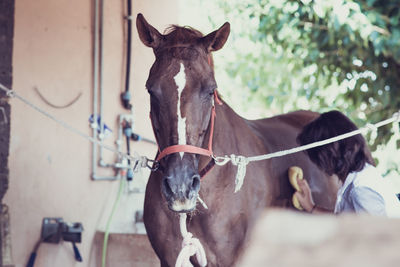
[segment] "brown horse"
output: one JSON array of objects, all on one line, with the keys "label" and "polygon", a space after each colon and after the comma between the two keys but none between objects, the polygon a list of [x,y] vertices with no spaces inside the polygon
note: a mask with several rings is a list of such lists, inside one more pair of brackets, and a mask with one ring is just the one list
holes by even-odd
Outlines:
[{"label": "brown horse", "polygon": [[[192,28],[173,26],[163,35],[153,27],[139,13],[136,23],[140,39],[147,46],[153,48],[156,60],[150,70],[146,86],[151,98],[151,118],[156,139],[163,155],[158,157],[160,169],[152,173],[147,184],[144,209],[144,221],[150,241],[163,266],[174,266],[176,259],[181,248],[182,238],[180,233],[178,213],[188,213],[187,225],[190,232],[199,239],[204,247],[209,266],[234,266],[245,245],[255,221],[263,209],[271,206],[292,207],[291,198],[294,191],[288,180],[287,173],[289,167],[293,165],[300,166],[311,187],[316,204],[332,210],[337,194],[330,185],[331,180],[322,172],[302,153],[251,163],[247,167],[247,171],[243,186],[238,192],[234,194],[236,169],[232,164],[210,168],[213,162],[207,153],[221,156],[233,154],[248,156],[259,155],[295,147],[297,134],[304,125],[314,119],[319,114],[307,111],[298,111],[266,119],[250,121],[239,116],[224,102],[220,105],[214,105],[217,85],[214,76],[211,52],[221,49],[225,43],[230,32],[230,26],[227,22],[219,29],[205,36]],[[209,209],[197,204],[198,197],[202,198]],[[200,181],[205,168],[210,170]],[[196,259],[192,257],[191,262],[198,267]],[[198,148],[205,153],[189,151]]]}]

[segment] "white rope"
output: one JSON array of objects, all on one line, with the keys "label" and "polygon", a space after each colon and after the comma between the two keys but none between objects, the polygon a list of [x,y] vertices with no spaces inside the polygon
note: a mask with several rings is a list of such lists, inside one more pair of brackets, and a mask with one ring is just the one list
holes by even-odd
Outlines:
[{"label": "white rope", "polygon": [[187,231],[186,222],[187,217],[186,213],[180,213],[180,231],[183,238],[182,244],[182,248],[177,258],[176,262],[175,267],[193,267],[190,261],[190,257],[195,255],[198,262],[200,266],[205,267],[207,264],[207,260],[204,249],[198,238],[193,238],[193,234]]},{"label": "white rope", "polygon": [[391,118],[384,120],[375,124],[368,124],[364,127],[354,131],[343,134],[324,140],[319,141],[305,145],[289,149],[261,155],[249,157],[238,155],[233,154],[229,156],[214,156],[215,164],[222,166],[226,164],[230,161],[233,165],[238,166],[235,182],[235,193],[241,189],[246,172],[246,168],[247,164],[251,162],[264,160],[296,153],[331,143],[354,136],[363,133],[370,131],[377,132],[378,128],[390,123],[396,122],[400,122],[400,111],[393,114]]},{"label": "white rope", "polygon": [[231,161],[233,165],[237,166],[237,171],[235,179],[235,193],[239,191],[241,188],[243,184],[244,179],[246,172],[246,167],[249,162],[248,158],[247,158],[243,156],[236,156],[232,154],[230,158],[230,162]]},{"label": "white rope", "polygon": [[135,157],[119,151],[112,147],[104,144],[98,140],[84,133],[64,122],[58,119],[52,115],[45,111],[41,109],[27,100],[23,97],[19,95],[13,90],[6,87],[0,83],[0,89],[6,92],[6,96],[16,98],[20,100],[33,109],[59,124],[66,129],[86,139],[91,142],[100,146],[107,150],[112,152],[123,158],[131,159],[133,166],[138,165],[146,167],[149,160],[148,158],[143,156]]},{"label": "white rope", "polygon": [[[374,124],[369,123],[364,127],[357,130],[334,137],[302,146],[257,156],[247,157],[239,155],[221,156],[213,156],[216,165],[222,166],[230,162],[238,168],[235,180],[235,193],[241,189],[246,172],[246,166],[251,162],[264,160],[296,153],[316,147],[321,146],[363,133],[370,131],[376,133],[378,128],[390,123],[396,122],[400,122],[400,111],[398,111],[390,118]],[[0,89],[6,92],[7,96],[17,98],[29,106],[62,126],[66,129],[86,139],[95,144],[99,145],[105,149],[115,153],[124,158],[130,159],[133,163],[140,162],[140,165],[149,167],[148,162],[153,162],[146,157],[135,157],[119,151],[112,147],[108,146],[88,135],[80,131],[39,108],[21,96],[20,96],[13,90],[6,87],[0,83]]]}]

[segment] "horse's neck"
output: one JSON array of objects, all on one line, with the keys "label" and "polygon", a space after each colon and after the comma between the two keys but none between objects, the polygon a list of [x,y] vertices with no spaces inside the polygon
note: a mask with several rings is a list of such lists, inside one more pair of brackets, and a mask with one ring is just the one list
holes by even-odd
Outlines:
[{"label": "horse's neck", "polygon": [[219,156],[232,154],[240,152],[239,146],[239,142],[246,142],[246,140],[254,138],[254,134],[244,118],[240,117],[234,110],[225,103],[223,105],[217,106],[216,111],[216,115],[213,145],[214,149],[214,153]]},{"label": "horse's neck", "polygon": [[[235,194],[235,176],[237,172],[237,167],[229,163],[223,166],[216,165],[213,170],[203,181],[200,195],[204,196],[204,200],[210,209],[210,213],[205,213],[204,215],[206,223],[210,223],[210,227],[215,228],[214,223],[219,224],[216,220],[223,218],[222,221],[226,222],[226,219],[233,216],[237,218],[238,214],[229,212],[233,207],[237,210],[241,210],[243,217],[245,212],[252,215],[258,209],[252,210],[245,209],[247,204],[255,200],[246,200],[249,192],[253,192],[259,195],[255,198],[261,201],[258,205],[263,205],[263,193],[260,194],[259,188],[267,188],[265,179],[253,179],[252,185],[245,186],[240,189],[242,193],[244,189],[248,193]],[[248,121],[237,114],[230,107],[224,103],[223,105],[216,108],[216,115],[213,144],[213,151],[216,156],[222,156],[234,154],[237,155],[251,156],[265,153],[264,146],[253,130],[249,125]],[[256,172],[253,166],[253,170],[247,170],[248,175]],[[211,212],[213,214],[212,218],[207,218]],[[219,231],[211,231],[211,234]],[[204,160],[203,164],[207,163]]]}]

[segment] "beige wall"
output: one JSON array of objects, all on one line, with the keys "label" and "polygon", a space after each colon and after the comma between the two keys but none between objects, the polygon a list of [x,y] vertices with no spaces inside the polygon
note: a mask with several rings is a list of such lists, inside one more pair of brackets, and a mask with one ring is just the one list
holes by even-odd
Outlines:
[{"label": "beige wall", "polygon": [[[9,165],[10,171],[10,187],[6,195],[5,202],[10,206],[13,258],[16,266],[25,266],[30,253],[40,234],[42,218],[59,216],[70,222],[82,222],[84,226],[83,243],[79,245],[85,263],[75,263],[70,244],[53,245],[44,243],[40,248],[35,265],[40,267],[88,266],[90,253],[95,232],[100,227],[100,221],[109,202],[114,200],[118,182],[93,181],[90,179],[91,145],[88,141],[66,130],[16,99],[11,101],[12,109],[11,139]],[[13,62],[13,88],[20,94],[36,105],[69,124],[90,135],[91,131],[88,124],[88,118],[92,111],[92,13],[91,1],[73,0],[48,0],[24,1],[16,1],[15,16],[15,32]],[[122,12],[125,1],[105,1],[104,35],[105,33],[104,56],[105,121],[116,133],[116,122],[118,114],[125,111],[121,109],[119,96],[124,86]],[[152,51],[139,42],[134,26],[133,37],[132,70],[131,85],[135,118],[134,130],[146,137],[154,138],[148,117],[149,103],[144,87],[149,68],[153,60]],[[168,24],[177,23],[177,1],[141,0],[133,2],[133,13],[142,12],[151,23],[160,29],[164,29]],[[82,96],[74,105],[64,109],[55,109],[45,104],[32,89],[36,86],[51,103],[59,105],[66,104],[82,91]],[[141,154],[150,157],[154,156],[155,146],[142,143],[132,143],[132,147]],[[106,157],[112,160],[113,156],[107,152]],[[107,143],[113,145],[114,136]]]}]

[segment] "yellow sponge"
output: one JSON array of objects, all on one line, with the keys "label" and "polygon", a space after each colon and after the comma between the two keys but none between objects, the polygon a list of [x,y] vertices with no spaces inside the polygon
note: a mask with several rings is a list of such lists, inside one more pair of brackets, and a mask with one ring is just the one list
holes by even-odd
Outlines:
[{"label": "yellow sponge", "polygon": [[[293,166],[289,168],[288,172],[289,180],[291,184],[294,188],[297,191],[301,192],[301,190],[298,185],[297,180],[298,179],[303,179],[303,172],[301,168],[296,166]],[[303,210],[303,208],[299,202],[294,193],[292,197],[292,202],[294,207],[299,210]]]}]

